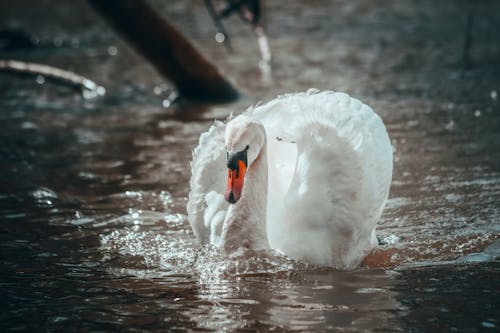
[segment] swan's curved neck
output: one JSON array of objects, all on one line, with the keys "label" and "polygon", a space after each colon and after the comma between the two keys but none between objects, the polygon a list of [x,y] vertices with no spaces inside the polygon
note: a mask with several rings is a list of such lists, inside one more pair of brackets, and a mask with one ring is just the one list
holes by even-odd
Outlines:
[{"label": "swan's curved neck", "polygon": [[240,249],[258,251],[270,249],[267,237],[266,224],[267,197],[268,175],[266,145],[265,141],[258,156],[249,167],[246,172],[245,181],[241,197],[235,204],[230,205],[225,219],[222,231],[222,246],[227,254],[234,253]]}]

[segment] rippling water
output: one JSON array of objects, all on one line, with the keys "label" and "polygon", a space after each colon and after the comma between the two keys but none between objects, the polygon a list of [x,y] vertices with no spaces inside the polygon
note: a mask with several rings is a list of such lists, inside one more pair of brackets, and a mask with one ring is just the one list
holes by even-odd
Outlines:
[{"label": "rippling water", "polygon": [[[498,330],[500,251],[500,109],[497,95],[500,91],[500,48],[495,33],[500,27],[497,2],[485,1],[480,4],[397,1],[391,6],[378,7],[368,2],[291,2],[287,8],[269,3],[267,21],[274,61],[271,74],[259,72],[257,44],[249,28],[231,19],[229,25],[237,53],[229,57],[213,40],[213,28],[201,2],[179,1],[155,5],[174,21],[238,87],[244,95],[236,104],[212,106],[182,103],[165,110],[162,106],[164,82],[83,3],[75,2],[71,8],[63,1],[53,4],[53,17],[40,16],[42,3],[0,4],[2,22],[37,32],[42,45],[33,51],[0,51],[0,57],[36,61],[70,68],[105,85],[109,93],[102,99],[87,100],[67,88],[0,73],[0,176],[1,330],[59,331],[176,330],[253,330],[454,331]],[[187,222],[185,209],[189,175],[188,163],[199,136],[214,120],[285,92],[300,91],[312,87],[348,92],[373,106],[386,123],[395,152],[395,172],[390,198],[379,228],[383,251],[376,268],[347,271],[310,267],[272,252],[268,257],[229,261],[212,248],[199,249]],[[475,13],[471,70],[462,70],[461,48],[468,9]],[[78,10],[80,16],[67,15]]]}]

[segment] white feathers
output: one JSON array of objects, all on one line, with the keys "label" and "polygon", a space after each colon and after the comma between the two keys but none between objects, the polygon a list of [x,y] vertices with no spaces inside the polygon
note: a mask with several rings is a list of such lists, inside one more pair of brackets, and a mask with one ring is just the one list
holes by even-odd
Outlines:
[{"label": "white feathers", "polygon": [[[211,202],[210,198],[206,199],[209,192],[220,193],[224,190],[224,183],[226,178],[225,161],[224,136],[225,125],[220,122],[215,122],[208,132],[203,133],[200,137],[199,143],[193,152],[193,159],[190,165],[192,174],[190,181],[190,190],[187,206],[188,220],[197,239],[204,243],[210,240],[210,234],[206,231],[211,229],[210,222],[205,220],[205,210],[207,206],[207,202]],[[217,210],[227,210],[227,202],[217,204]],[[215,212],[210,216],[215,216]]]},{"label": "white feathers", "polygon": [[[247,110],[244,114],[262,123],[266,131],[268,170],[267,231],[269,245],[293,258],[314,264],[327,266],[350,267],[357,265],[376,244],[374,231],[388,195],[392,176],[392,150],[386,130],[380,118],[366,105],[344,93],[322,92],[311,89],[305,93],[287,94],[265,104]],[[228,206],[222,196],[226,183],[226,171],[224,140],[224,123],[215,123],[208,132],[201,135],[199,144],[193,153],[191,187],[187,206],[189,221],[197,238],[203,243],[221,245],[220,232]]]}]

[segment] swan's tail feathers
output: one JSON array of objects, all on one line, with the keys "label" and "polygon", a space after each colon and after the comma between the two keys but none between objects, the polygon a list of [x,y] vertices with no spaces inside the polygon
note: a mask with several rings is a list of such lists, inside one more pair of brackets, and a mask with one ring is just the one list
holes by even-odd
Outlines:
[{"label": "swan's tail feathers", "polygon": [[[200,137],[198,146],[193,150],[193,158],[190,164],[192,174],[190,181],[190,192],[188,198],[187,206],[188,220],[197,239],[202,243],[206,243],[210,241],[211,237],[211,233],[217,230],[216,222],[227,208],[227,204],[223,202],[217,205],[217,209],[209,218],[206,211],[208,204],[207,202],[217,197],[216,193],[222,195],[226,181],[225,164],[224,136],[225,126],[222,122],[216,121],[207,132],[203,133]],[[214,226],[210,225],[210,221],[214,221]]]}]

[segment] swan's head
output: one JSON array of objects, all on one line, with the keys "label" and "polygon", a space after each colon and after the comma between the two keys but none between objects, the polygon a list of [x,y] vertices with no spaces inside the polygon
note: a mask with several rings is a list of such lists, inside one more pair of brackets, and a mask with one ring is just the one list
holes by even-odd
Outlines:
[{"label": "swan's head", "polygon": [[225,145],[227,152],[228,182],[225,193],[225,199],[230,203],[235,203],[240,199],[243,189],[245,176],[247,168],[257,159],[265,143],[265,131],[263,125],[256,120],[244,115],[240,115],[229,122],[226,127],[225,134]]}]

